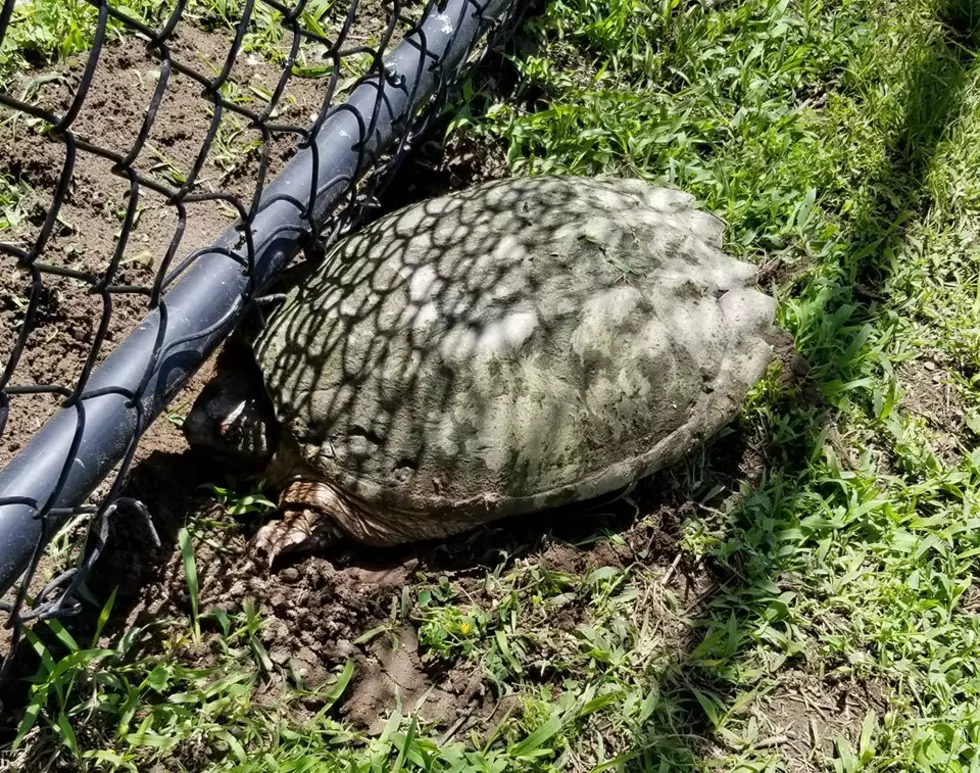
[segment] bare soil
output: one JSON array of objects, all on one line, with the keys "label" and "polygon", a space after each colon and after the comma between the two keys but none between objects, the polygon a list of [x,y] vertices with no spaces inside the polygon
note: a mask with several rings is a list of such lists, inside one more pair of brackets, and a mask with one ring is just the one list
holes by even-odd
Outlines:
[{"label": "bare soil", "polygon": [[829,678],[821,681],[803,672],[791,672],[771,691],[748,709],[758,720],[758,733],[752,744],[757,748],[778,750],[787,770],[800,773],[827,769],[828,763],[835,755],[835,745],[841,738],[857,750],[862,724],[870,711],[879,724],[888,708],[887,687],[875,681],[852,680],[839,682]]},{"label": "bare soil", "polygon": [[[113,161],[79,150],[52,235],[41,256],[45,265],[86,273],[90,282],[45,273],[35,328],[28,334],[12,385],[74,385],[90,354],[104,314],[109,316],[104,345],[93,357],[99,363],[148,311],[147,293],[178,230],[178,210],[162,195],[143,185],[139,191],[139,214],[112,284],[138,286],[144,293],[112,292],[111,308],[91,284],[104,277],[118,243],[122,220],[130,199],[130,180],[113,172]],[[77,136],[118,154],[126,154],[133,145],[160,75],[160,65],[136,39],[128,38],[105,47],[90,90],[72,127]],[[133,165],[142,174],[173,191],[176,181],[190,173],[209,129],[213,104],[202,96],[202,85],[174,71],[145,146]],[[3,234],[6,241],[26,249],[36,242],[67,160],[66,145],[37,133],[24,116],[3,111],[0,132],[4,142],[0,171],[28,188],[21,223]],[[245,120],[225,112],[219,134],[228,141],[213,144],[198,181],[203,192],[226,190],[248,205],[253,197],[259,154],[252,144],[261,135],[244,129]],[[4,255],[0,259],[0,359],[6,361],[12,353],[27,306],[32,277]],[[10,419],[0,442],[0,465],[5,464],[60,403],[54,395],[29,395],[12,398]],[[176,260],[206,245],[232,224],[236,212],[227,203],[212,201],[189,203]],[[220,35],[181,25],[173,45],[173,58],[212,76],[227,56],[228,41]],[[277,122],[305,126],[319,109],[327,80],[291,79]],[[34,101],[43,108],[61,115],[70,107],[86,60],[78,56],[41,85]],[[244,57],[238,86],[274,89],[280,70],[254,57]],[[269,142],[269,176],[274,175],[295,151],[297,136],[278,132]]]},{"label": "bare soil", "polygon": [[897,370],[897,376],[901,395],[899,403],[904,409],[924,419],[931,435],[931,444],[938,457],[948,464],[955,464],[970,445],[965,409],[952,374],[954,369],[952,363],[943,362],[943,358],[937,354],[926,353],[923,357],[906,363]]}]

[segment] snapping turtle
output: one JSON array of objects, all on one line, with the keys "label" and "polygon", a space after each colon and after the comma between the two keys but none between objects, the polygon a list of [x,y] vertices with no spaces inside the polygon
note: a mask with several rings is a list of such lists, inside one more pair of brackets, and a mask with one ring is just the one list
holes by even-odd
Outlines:
[{"label": "snapping turtle", "polygon": [[191,445],[267,464],[267,482],[281,490],[280,516],[261,528],[256,543],[272,559],[283,550],[311,549],[343,536],[376,546],[457,534],[486,521],[599,497],[675,462],[732,419],[745,395],[770,363],[775,303],[752,286],[756,269],[721,252],[722,223],[694,206],[692,196],[634,180],[567,177],[536,177],[492,182],[404,208],[339,241],[320,266],[288,296],[252,345],[255,362],[223,367],[200,395],[183,427]]}]

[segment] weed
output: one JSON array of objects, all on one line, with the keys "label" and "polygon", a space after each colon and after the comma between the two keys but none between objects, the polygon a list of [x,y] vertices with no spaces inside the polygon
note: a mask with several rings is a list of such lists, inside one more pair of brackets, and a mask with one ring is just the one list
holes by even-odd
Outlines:
[{"label": "weed", "polygon": [[266,514],[276,509],[276,504],[262,494],[263,482],[258,482],[244,491],[240,491],[240,487],[237,481],[229,478],[224,487],[216,484],[205,484],[202,488],[211,493],[220,504],[228,515],[235,517],[256,514]]},{"label": "weed", "polygon": [[150,143],[147,143],[146,146],[152,156],[156,159],[156,163],[149,167],[148,171],[152,173],[161,173],[165,180],[178,187],[184,185],[187,181],[187,176],[176,161]]},{"label": "weed", "polygon": [[25,208],[26,203],[32,199],[33,193],[25,183],[18,181],[3,173],[0,177],[0,231],[15,228],[22,223],[28,213]]},{"label": "weed", "polygon": [[[6,34],[0,47],[0,83],[5,84],[21,69],[27,69],[28,65],[41,66],[65,59],[90,48],[94,39],[98,12],[98,7],[80,0],[27,0],[16,4]],[[114,8],[144,23],[155,25],[172,11],[173,2],[161,3],[144,0],[125,0],[113,4]],[[110,40],[126,33],[128,28],[111,16],[106,24]]]},{"label": "weed", "polygon": [[182,528],[178,534],[178,538],[191,605],[191,617],[192,631],[195,644],[200,642],[201,636],[199,614],[199,585],[195,559],[190,537],[186,528]]}]

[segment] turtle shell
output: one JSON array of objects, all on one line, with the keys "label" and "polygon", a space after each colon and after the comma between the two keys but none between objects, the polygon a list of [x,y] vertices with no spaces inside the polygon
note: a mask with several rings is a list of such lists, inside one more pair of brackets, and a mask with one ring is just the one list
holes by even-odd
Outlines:
[{"label": "turtle shell", "polygon": [[363,502],[396,510],[478,520],[536,510],[609,492],[676,461],[733,418],[749,388],[762,376],[773,354],[767,339],[776,309],[773,299],[751,288],[756,270],[721,251],[722,223],[695,207],[691,195],[638,181],[571,177],[536,177],[492,182],[403,208],[337,243],[313,275],[291,292],[255,343],[256,357],[281,422],[311,469]]}]

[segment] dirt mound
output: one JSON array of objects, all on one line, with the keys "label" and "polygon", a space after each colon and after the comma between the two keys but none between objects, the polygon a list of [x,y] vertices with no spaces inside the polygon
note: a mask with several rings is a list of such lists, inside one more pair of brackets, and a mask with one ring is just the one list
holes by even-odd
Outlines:
[{"label": "dirt mound", "polygon": [[384,725],[384,717],[396,705],[406,712],[416,712],[422,721],[443,727],[450,725],[470,709],[475,709],[487,692],[482,673],[472,664],[462,664],[439,676],[430,675],[420,657],[418,640],[414,628],[402,627],[388,635],[380,637],[363,653],[357,652],[354,657],[359,676],[341,710],[345,717],[372,735],[380,733]]}]

